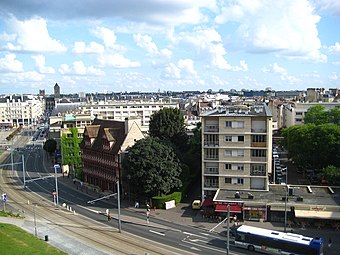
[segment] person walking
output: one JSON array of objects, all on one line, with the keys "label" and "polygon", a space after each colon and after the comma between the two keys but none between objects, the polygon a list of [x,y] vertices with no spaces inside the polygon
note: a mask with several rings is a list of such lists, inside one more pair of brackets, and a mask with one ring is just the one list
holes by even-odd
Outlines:
[{"label": "person walking", "polygon": [[331,238],[329,238],[328,243],[328,244],[329,249],[332,245],[332,241]]}]

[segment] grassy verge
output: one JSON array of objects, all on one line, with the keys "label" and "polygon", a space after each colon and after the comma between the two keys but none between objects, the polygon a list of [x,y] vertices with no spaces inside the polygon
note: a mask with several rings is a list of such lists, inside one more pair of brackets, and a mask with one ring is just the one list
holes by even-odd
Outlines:
[{"label": "grassy verge", "polygon": [[4,251],[6,255],[15,255],[19,254],[24,255],[35,255],[42,254],[40,255],[46,254],[50,255],[59,254],[67,254],[51,246],[44,241],[26,232],[20,228],[16,226],[8,224],[0,224],[0,243],[1,251]]}]

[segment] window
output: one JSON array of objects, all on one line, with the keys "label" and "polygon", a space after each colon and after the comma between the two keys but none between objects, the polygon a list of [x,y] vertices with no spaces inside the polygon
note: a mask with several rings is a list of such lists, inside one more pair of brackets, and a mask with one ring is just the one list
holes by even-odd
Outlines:
[{"label": "window", "polygon": [[266,136],[264,135],[252,135],[252,142],[266,142]]},{"label": "window", "polygon": [[238,166],[237,164],[237,170],[242,171],[244,170],[244,165],[243,164],[239,164]]},{"label": "window", "polygon": [[225,127],[228,128],[232,128],[232,121],[225,121]]},{"label": "window", "polygon": [[244,183],[244,179],[242,178],[238,178],[237,180],[237,184],[239,184],[243,185]]},{"label": "window", "polygon": [[266,166],[261,164],[253,164],[252,166],[251,164],[251,168],[250,175],[253,176],[265,176],[266,174]]},{"label": "window", "polygon": [[266,157],[266,150],[256,149],[257,150],[252,150],[252,157]]},{"label": "window", "polygon": [[225,142],[231,142],[232,140],[232,136],[225,136]]},{"label": "window", "polygon": [[238,142],[244,142],[244,136],[238,136]]},{"label": "window", "polygon": [[228,149],[225,149],[224,154],[225,156],[230,157],[232,156],[232,150]]},{"label": "window", "polygon": [[234,121],[232,125],[233,128],[244,128],[244,121]]},{"label": "window", "polygon": [[230,184],[231,182],[231,178],[225,178],[225,183]]},{"label": "window", "polygon": [[228,170],[232,169],[232,165],[230,164],[225,164],[225,169]]},{"label": "window", "polygon": [[237,151],[237,156],[240,157],[244,157],[244,150],[240,149],[238,150]]}]

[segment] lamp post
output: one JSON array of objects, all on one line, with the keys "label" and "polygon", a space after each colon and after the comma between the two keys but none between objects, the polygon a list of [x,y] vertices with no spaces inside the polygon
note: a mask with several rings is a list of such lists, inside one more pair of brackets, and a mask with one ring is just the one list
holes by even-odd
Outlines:
[{"label": "lamp post", "polygon": [[287,197],[288,190],[288,186],[287,182],[288,178],[287,179],[288,175],[288,171],[286,166],[286,176],[285,191],[285,211],[284,226],[284,232],[286,232],[287,218],[287,203],[288,195]]},{"label": "lamp post", "polygon": [[57,168],[60,168],[59,164],[55,164],[54,166],[55,174],[55,181],[56,197],[56,205],[58,206],[59,203],[58,198],[58,187],[57,172]]},{"label": "lamp post", "polygon": [[118,197],[117,199],[118,203],[117,201],[118,207],[118,229],[120,234],[121,232],[121,224],[120,209],[120,189],[119,180],[116,181],[117,187],[117,193]]},{"label": "lamp post", "polygon": [[230,228],[229,230],[230,226],[230,206],[228,203],[227,210],[227,255],[229,255],[229,248],[230,250],[229,243],[230,243],[229,236],[230,232],[229,234]]}]

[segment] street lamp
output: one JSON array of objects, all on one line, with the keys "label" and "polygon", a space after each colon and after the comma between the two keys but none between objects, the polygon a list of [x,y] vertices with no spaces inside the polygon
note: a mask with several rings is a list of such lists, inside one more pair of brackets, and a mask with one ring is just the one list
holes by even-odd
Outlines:
[{"label": "street lamp", "polygon": [[55,174],[55,181],[56,197],[56,205],[58,206],[59,203],[58,198],[58,188],[57,173],[57,167],[59,170],[60,166],[59,164],[55,164],[54,166]]},{"label": "street lamp", "polygon": [[117,195],[118,195],[117,199],[118,203],[117,202],[118,206],[118,229],[120,234],[121,232],[121,224],[120,209],[120,189],[119,180],[116,181],[117,187]]},{"label": "street lamp", "polygon": [[286,232],[287,218],[287,200],[288,186],[287,182],[288,178],[288,171],[286,166],[286,174],[285,189],[285,211],[284,226],[284,232]]}]

